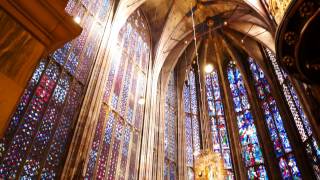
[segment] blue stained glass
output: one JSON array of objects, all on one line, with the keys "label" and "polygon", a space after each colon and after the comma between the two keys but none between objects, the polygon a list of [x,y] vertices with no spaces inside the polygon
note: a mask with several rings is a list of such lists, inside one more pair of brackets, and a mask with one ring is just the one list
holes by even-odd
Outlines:
[{"label": "blue stained glass", "polygon": [[221,101],[216,101],[216,107],[217,115],[223,115],[223,109]]},{"label": "blue stained glass", "polygon": [[185,129],[186,141],[186,162],[188,166],[193,166],[193,155],[192,138],[192,128],[191,119],[190,115],[186,114],[185,125],[185,127],[186,131]]},{"label": "blue stained glass", "polygon": [[250,108],[250,104],[249,104],[247,96],[241,96],[241,100],[243,109],[245,110]]},{"label": "blue stained glass", "polygon": [[15,178],[18,168],[22,162],[27,150],[32,144],[32,140],[36,133],[36,129],[40,122],[40,120],[44,114],[44,110],[47,106],[57,81],[59,73],[59,67],[53,63],[46,69],[45,74],[41,78],[39,86],[36,88],[35,93],[31,101],[27,110],[23,117],[23,124],[20,125],[12,140],[11,144],[8,148],[7,153],[4,157],[0,166],[0,172],[4,172],[0,177],[4,178],[6,177]]},{"label": "blue stained glass", "polygon": [[236,85],[234,84],[230,84],[231,91],[234,97],[235,96],[236,97],[240,95],[240,93]]},{"label": "blue stained glass", "polygon": [[170,163],[170,180],[175,180],[176,178],[176,168],[175,163]]},{"label": "blue stained glass", "polygon": [[[110,70],[107,78],[107,82],[105,87],[104,98],[103,97],[104,102],[108,102],[110,94],[111,94],[111,90],[112,86],[115,76],[115,74],[117,71],[118,70],[120,61],[117,59],[115,58],[117,57],[112,57]],[[123,56],[123,53],[120,55]],[[119,58],[122,59],[122,57]]]},{"label": "blue stained glass", "polygon": [[71,43],[69,42],[67,43],[61,48],[57,50],[53,53],[53,57],[59,64],[63,65],[65,61],[69,51],[70,51],[71,47]]},{"label": "blue stained glass", "polygon": [[110,1],[108,0],[102,0],[102,4],[100,9],[99,14],[98,16],[101,21],[105,21],[106,19],[107,14],[109,11],[108,12],[109,8]]},{"label": "blue stained glass", "polygon": [[261,165],[257,167],[253,167],[249,168],[248,173],[248,179],[253,180],[259,179],[268,180],[267,172],[266,171],[264,166],[262,165]]},{"label": "blue stained glass", "polygon": [[47,63],[46,60],[42,60],[39,64],[32,76],[31,80],[29,81],[28,85],[23,94],[20,100],[20,102],[15,113],[13,115],[9,124],[8,128],[5,133],[5,138],[1,141],[0,145],[1,145],[0,153],[0,157],[2,157],[3,153],[7,147],[8,143],[17,129],[22,117],[24,112],[27,107],[27,106],[30,101],[32,96],[32,92],[38,83],[45,69]]},{"label": "blue stained glass", "polygon": [[73,51],[71,51],[68,58],[67,63],[66,62],[65,68],[73,75],[75,74],[76,68],[78,64],[79,59],[79,55],[78,54],[80,53],[76,53]]},{"label": "blue stained glass", "polygon": [[176,105],[176,91],[175,80],[174,71],[170,73],[168,86],[166,94],[165,107],[165,124],[164,143],[165,155],[165,159],[167,159],[168,163],[175,162],[176,162],[177,157],[176,156],[177,147],[176,138],[176,122],[177,116],[175,112],[177,108]]},{"label": "blue stained glass", "polygon": [[279,162],[279,166],[281,171],[282,177],[284,179],[290,179],[291,175],[290,176],[290,171],[287,163],[285,159],[284,158],[280,158]]},{"label": "blue stained glass", "polygon": [[[96,162],[91,163],[97,179],[136,179],[137,161],[140,154],[141,130],[144,118],[144,105],[138,103],[138,100],[145,97],[147,81],[146,73],[141,69],[138,58],[134,53],[138,50],[140,57],[149,53],[150,48],[146,51],[142,51],[136,46],[140,38],[148,39],[148,29],[142,29],[134,25],[136,21],[145,21],[143,16],[137,16],[138,10],[129,17],[125,25],[120,29],[120,33],[116,39],[117,41],[114,45],[116,49],[112,55],[110,65],[107,71],[106,83],[104,91],[103,105],[107,107],[109,112],[113,116],[107,118],[105,127],[103,127],[104,134],[102,138],[101,143],[96,146],[91,146],[97,150]],[[110,6],[110,0],[100,0],[90,7],[92,11],[96,6],[97,8],[95,20],[106,21],[108,17],[108,10]],[[149,62],[149,57],[144,60]],[[171,125],[167,128],[172,129]],[[169,144],[168,148],[172,147]],[[147,31],[142,33],[140,31]],[[170,112],[168,114],[172,116]]]},{"label": "blue stained glass", "polygon": [[238,112],[242,111],[241,100],[240,102],[240,97],[234,97],[234,99],[235,111]]},{"label": "blue stained glass", "polygon": [[213,103],[215,103],[211,100],[208,100],[208,106],[209,116],[212,116],[216,114],[215,112],[215,108]]},{"label": "blue stained glass", "polygon": [[274,54],[268,49],[264,48],[269,60],[270,60],[276,73],[279,82],[282,87],[283,92],[290,110],[296,126],[300,135],[301,140],[304,142],[304,146],[307,152],[308,156],[309,159],[312,164],[313,169],[315,174],[318,179],[320,179],[320,172],[319,159],[320,161],[319,153],[319,149],[318,147],[314,147],[312,146],[310,141],[316,142],[314,139],[308,118],[306,117],[303,109],[301,105],[296,92],[292,85],[290,80],[288,76],[279,66],[276,59]]},{"label": "blue stained glass", "polygon": [[310,136],[312,133],[312,129],[308,119],[307,118],[303,110],[299,100],[296,92],[292,85],[290,86],[289,86],[292,96],[297,108],[298,108],[298,110],[301,116],[302,121],[306,130],[308,135]]},{"label": "blue stained glass", "polygon": [[99,117],[96,129],[96,132],[95,132],[93,141],[91,149],[89,155],[89,160],[86,172],[86,178],[92,177],[94,173],[94,167],[96,163],[98,157],[98,153],[101,142],[101,138],[103,131],[103,126],[105,119],[106,115],[106,111],[104,107],[102,107],[100,111]]},{"label": "blue stained glass", "polygon": [[58,116],[61,112],[64,101],[66,97],[66,93],[69,89],[70,78],[65,72],[62,77],[59,81],[53,93],[53,96],[50,101],[48,106],[47,111],[43,118],[42,122],[40,126],[33,142],[33,146],[29,154],[23,167],[22,178],[34,178],[38,175],[40,170],[40,164],[43,156],[46,150],[46,148],[49,144],[54,132],[54,128],[57,124]]},{"label": "blue stained glass", "polygon": [[[8,146],[15,145],[20,147],[19,153],[14,150],[6,154],[12,158],[16,159],[10,166],[18,169],[19,175],[18,179],[55,179],[60,171],[62,157],[64,157],[70,134],[71,126],[75,124],[73,120],[80,107],[79,104],[82,99],[83,87],[86,86],[85,81],[79,82],[78,76],[74,76],[74,72],[78,72],[79,68],[77,66],[78,60],[86,58],[86,65],[81,72],[88,72],[95,59],[90,57],[95,57],[95,47],[99,46],[105,24],[101,24],[100,32],[95,37],[96,32],[91,31],[92,27],[93,17],[87,12],[85,7],[79,2],[74,0],[70,0],[65,10],[72,16],[79,16],[82,20],[81,25],[83,29],[81,36],[74,40],[65,44],[64,46],[53,53],[40,62],[39,66],[34,73],[25,91],[21,101],[13,117],[15,126],[12,132],[15,132],[15,136],[11,135],[5,138]],[[1,172],[1,177],[6,179],[15,176],[12,172]],[[89,73],[82,73],[83,80],[88,77]],[[93,34],[90,41],[87,40],[88,34]],[[23,141],[21,144],[17,142],[15,137]],[[0,164],[6,164],[2,160],[8,159],[3,157]],[[66,70],[70,71],[70,74],[66,74]],[[25,152],[20,156],[20,152]],[[88,0],[88,4],[92,4]],[[10,135],[10,128],[8,132]],[[49,62],[48,66],[45,65]]]},{"label": "blue stained glass", "polygon": [[[294,177],[300,173],[297,166],[288,165],[286,164],[290,164],[284,156],[284,152],[289,154],[292,150],[290,143],[285,130],[281,116],[276,103],[270,91],[269,83],[267,81],[261,68],[256,64],[252,58],[249,58],[250,68],[252,72],[255,77],[255,85],[258,92],[258,95],[261,102],[262,103],[266,121],[268,126],[269,133],[272,141],[274,145],[274,150],[277,157],[280,158],[278,163],[282,173],[282,176],[284,179]],[[293,154],[288,155],[294,159]],[[290,169],[293,172],[290,175]],[[262,93],[259,91],[261,88]],[[260,89],[257,88],[260,87]],[[295,170],[292,169],[295,168]]]},{"label": "blue stained glass", "polygon": [[105,177],[106,165],[107,160],[109,156],[110,144],[112,136],[112,133],[113,127],[115,123],[115,116],[113,112],[110,112],[105,130],[104,134],[103,143],[97,166],[97,178],[101,178],[103,179]]},{"label": "blue stained glass", "polygon": [[169,170],[168,164],[166,161],[164,164],[164,179],[167,180],[169,176],[169,171],[168,168]]},{"label": "blue stained glass", "polygon": [[193,130],[192,128],[193,138],[193,153],[194,155],[198,155],[200,152],[200,134],[199,130],[200,132],[199,121],[197,115],[193,115],[192,118],[192,126]]},{"label": "blue stained glass", "polygon": [[301,174],[297,166],[296,160],[294,156],[291,154],[289,154],[288,159],[288,164],[290,168],[292,175],[294,179],[302,179],[301,176]]},{"label": "blue stained glass", "polygon": [[190,91],[188,87],[186,86],[185,85],[183,89],[184,97],[185,97],[187,98],[184,98],[184,108],[185,112],[189,113],[191,112],[190,107],[190,99],[188,98],[187,97],[189,97]]},{"label": "blue stained glass", "polygon": [[119,106],[119,111],[122,116],[126,116],[125,115],[126,106],[128,102],[129,91],[131,80],[131,76],[133,68],[132,67],[132,63],[128,63],[127,71],[125,77],[123,85],[121,100]]},{"label": "blue stained glass", "polygon": [[[224,115],[223,105],[221,101],[221,97],[220,92],[218,76],[218,75],[215,69],[212,73],[208,74],[206,74],[206,79],[207,81],[206,85],[207,101],[209,109],[209,115],[210,119],[209,124],[211,127],[211,135],[213,147],[213,151],[221,154],[221,156],[223,159],[224,163],[224,167],[227,171],[228,172],[227,179],[234,179],[233,176],[232,164],[231,155],[228,137]],[[215,109],[217,113],[212,113]],[[212,95],[216,96],[213,100]]]},{"label": "blue stained glass", "polygon": [[313,146],[316,152],[316,154],[320,160],[320,149],[317,142],[313,136],[311,140],[313,145]]},{"label": "blue stained glass", "polygon": [[59,125],[55,132],[52,142],[50,146],[48,154],[46,158],[45,164],[42,170],[41,175],[41,179],[55,179],[59,170],[60,170],[59,167],[63,165],[61,163],[62,159],[61,158],[64,154],[66,150],[66,143],[70,134],[71,128],[71,126],[74,122],[74,116],[78,107],[80,102],[80,98],[82,94],[82,89],[83,87],[76,81],[74,81],[72,87],[71,91],[70,91],[67,99],[66,104],[64,109],[60,120]]},{"label": "blue stained glass", "polygon": [[229,149],[225,149],[227,150],[222,150],[224,164],[224,168],[227,169],[232,169],[232,166],[231,153]]},{"label": "blue stained glass", "polygon": [[[242,153],[243,159],[248,170],[248,175],[249,179],[253,179],[261,177],[267,178],[265,169],[263,165],[264,161],[258,139],[255,125],[254,124],[253,117],[250,111],[250,105],[248,101],[247,95],[240,71],[236,67],[234,63],[230,62],[228,65],[227,69],[231,92],[234,92],[237,88],[240,92],[240,96],[233,96],[237,93],[232,93],[235,106],[235,110],[237,114],[237,122],[239,130],[240,141],[242,148]],[[239,108],[241,102],[243,110]],[[255,167],[260,164],[259,168]]]}]

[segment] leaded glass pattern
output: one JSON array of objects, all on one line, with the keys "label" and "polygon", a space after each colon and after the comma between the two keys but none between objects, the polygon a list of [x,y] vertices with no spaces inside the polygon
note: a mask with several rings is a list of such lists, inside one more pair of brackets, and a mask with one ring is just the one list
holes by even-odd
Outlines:
[{"label": "leaded glass pattern", "polygon": [[[144,104],[138,103],[139,99],[145,99],[150,49],[149,44],[150,39],[147,27],[142,27],[136,24],[136,22],[146,21],[138,9],[129,17],[126,23],[121,29],[117,38],[118,42],[113,47],[115,50],[110,59],[110,66],[107,71],[106,76],[106,85],[104,88],[104,93],[102,105],[102,109],[100,113],[87,159],[87,165],[85,170],[87,179],[136,179],[137,171],[137,158],[139,154],[141,131],[144,115]],[[147,65],[145,69],[139,64],[137,58],[143,56],[147,58]],[[140,42],[147,44],[147,47],[138,48],[137,44]],[[107,0],[102,0],[103,4]]]},{"label": "leaded glass pattern", "polygon": [[318,179],[320,179],[320,148],[316,139],[313,133],[308,117],[307,117],[301,104],[297,93],[292,84],[287,74],[282,70],[278,64],[274,54],[268,49],[264,47],[267,57],[272,65],[278,80],[282,88],[282,91],[287,102],[288,106],[290,110],[295,124],[298,130],[301,139],[308,155],[308,157],[311,163],[315,174]]},{"label": "leaded glass pattern", "polygon": [[298,167],[297,167],[295,158],[292,152],[292,148],[289,141],[286,131],[283,124],[283,120],[281,116],[276,102],[271,93],[271,88],[262,70],[256,62],[249,56],[248,62],[249,61],[251,71],[254,79],[254,83],[258,97],[264,113],[264,117],[268,128],[270,137],[273,143],[273,148],[278,161],[279,166],[283,179],[301,179],[301,174]]},{"label": "leaded glass pattern", "polygon": [[186,161],[186,165],[191,168],[193,168],[194,162],[195,157],[200,153],[200,128],[199,121],[198,108],[199,110],[198,104],[198,100],[196,84],[196,78],[195,73],[193,69],[191,69],[187,76],[187,83],[184,84],[183,91],[184,110],[185,112],[185,135]]},{"label": "leaded glass pattern", "polygon": [[[21,98],[16,110],[13,114],[8,128],[5,135],[1,140],[0,179],[36,179],[40,178],[47,179],[54,179],[58,177],[61,170],[63,157],[65,156],[68,139],[71,135],[71,130],[78,112],[79,106],[82,100],[84,94],[88,76],[100,43],[104,29],[106,24],[100,24],[100,28],[92,28],[95,23],[94,15],[89,12],[85,4],[79,1],[70,0],[65,10],[70,14],[74,16],[79,16],[82,20],[80,24],[83,30],[80,36],[73,40],[67,43],[47,57],[41,60],[26,88]],[[83,75],[80,77],[75,75],[76,72]]]},{"label": "leaded glass pattern", "polygon": [[218,75],[215,68],[212,73],[206,74],[206,91],[207,103],[209,119],[209,123],[211,128],[212,148],[214,152],[219,153],[224,162],[224,167],[227,172],[227,179],[234,179],[233,165],[232,164],[228,133],[226,125],[224,110],[223,105],[220,88],[219,80]]},{"label": "leaded glass pattern", "polygon": [[242,156],[245,166],[247,169],[248,178],[251,179],[268,179],[267,173],[264,164],[264,160],[255,124],[254,123],[254,119],[251,112],[251,107],[248,98],[247,91],[244,84],[242,75],[237,67],[233,61],[230,61],[227,67],[227,75],[231,92],[233,98],[233,102],[234,108],[236,115],[236,120],[238,127]]},{"label": "leaded glass pattern", "polygon": [[[165,129],[164,136],[164,147],[165,157],[164,178],[175,179],[176,179],[176,175],[177,153],[177,101],[177,97],[176,80],[174,71],[173,70],[170,74],[166,94],[165,100],[164,129]],[[168,175],[169,172],[169,177]]]}]

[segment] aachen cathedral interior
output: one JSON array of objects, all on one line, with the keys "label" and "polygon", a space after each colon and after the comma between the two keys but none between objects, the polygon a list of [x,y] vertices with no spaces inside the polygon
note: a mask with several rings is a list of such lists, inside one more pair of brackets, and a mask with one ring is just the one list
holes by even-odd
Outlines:
[{"label": "aachen cathedral interior", "polygon": [[320,0],[0,0],[0,180],[11,180],[153,180],[320,180]]}]

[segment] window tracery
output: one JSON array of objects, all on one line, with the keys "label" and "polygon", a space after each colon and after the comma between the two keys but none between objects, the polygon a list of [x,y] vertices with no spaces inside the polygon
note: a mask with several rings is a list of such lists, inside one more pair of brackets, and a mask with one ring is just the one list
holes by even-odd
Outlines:
[{"label": "window tracery", "polygon": [[230,61],[227,67],[227,74],[232,97],[233,97],[234,110],[236,113],[236,119],[238,128],[243,161],[247,170],[247,174],[249,179],[253,179],[262,178],[268,179],[268,177],[264,163],[264,159],[262,153],[261,146],[259,141],[257,132],[253,117],[251,111],[251,106],[248,100],[247,90],[246,90],[241,73],[234,63],[235,62]]},{"label": "window tracery", "polygon": [[212,141],[213,145],[213,151],[221,154],[224,162],[224,167],[227,172],[227,179],[234,179],[234,175],[232,162],[231,157],[231,151],[228,134],[228,130],[227,130],[223,104],[221,94],[219,80],[218,75],[215,69],[210,74],[206,74],[206,93],[208,109],[208,113],[210,121]]},{"label": "window tracery", "polygon": [[295,124],[298,130],[298,132],[308,155],[309,160],[312,164],[313,170],[318,179],[320,179],[320,164],[319,166],[320,158],[320,148],[316,139],[314,135],[308,118],[305,113],[303,108],[299,100],[297,93],[292,84],[287,74],[280,68],[274,55],[268,48],[263,48],[266,53],[267,57],[271,63],[275,72],[279,82],[282,88],[284,96],[286,100],[292,115]]},{"label": "window tracery", "polygon": [[248,60],[249,62],[251,71],[254,79],[254,83],[258,97],[264,113],[264,119],[267,125],[270,137],[273,143],[273,148],[276,155],[282,176],[283,179],[289,179],[287,178],[297,179],[301,179],[301,174],[299,169],[297,166],[296,159],[292,152],[293,150],[290,143],[284,126],[282,117],[280,114],[277,103],[271,93],[271,88],[268,82],[265,77],[264,73],[257,63],[256,64],[250,56]]},{"label": "window tracery", "polygon": [[200,130],[198,112],[198,103],[196,87],[196,80],[195,73],[193,69],[191,69],[187,77],[188,82],[189,83],[184,85],[183,90],[184,112],[185,110],[185,137],[186,159],[186,165],[188,168],[188,177],[192,179],[194,178],[194,172],[193,168],[194,164],[194,159],[200,152]]},{"label": "window tracery", "polygon": [[[80,106],[87,82],[104,30],[106,24],[99,19],[95,20],[98,12],[109,13],[109,0],[107,6],[97,7],[103,2],[96,0],[86,5],[78,1],[70,0],[65,10],[70,14],[74,16],[78,16],[83,20],[80,24],[83,28],[81,35],[54,52],[53,54],[46,58],[41,60],[26,88],[12,117],[5,136],[1,141],[0,177],[5,179],[18,178],[33,179],[38,178],[51,179],[55,178],[59,175],[61,168],[61,164],[66,151],[68,138],[69,136]],[[94,11],[88,10],[94,6],[97,6]]]},{"label": "window tracery", "polygon": [[106,85],[104,89],[104,94],[102,106],[89,154],[85,178],[110,179],[136,179],[138,159],[142,126],[144,113],[144,103],[139,103],[140,99],[145,99],[146,88],[150,49],[149,40],[150,42],[149,32],[146,25],[146,20],[140,10],[137,10],[129,17],[125,25],[121,28],[117,43],[114,48],[114,53],[111,59],[109,71],[106,78]]},{"label": "window tracery", "polygon": [[177,117],[177,97],[176,80],[175,75],[173,70],[170,74],[167,92],[166,91],[165,110],[165,121],[164,142],[165,162],[164,171],[164,175],[165,179],[177,179],[176,171],[177,163]]}]

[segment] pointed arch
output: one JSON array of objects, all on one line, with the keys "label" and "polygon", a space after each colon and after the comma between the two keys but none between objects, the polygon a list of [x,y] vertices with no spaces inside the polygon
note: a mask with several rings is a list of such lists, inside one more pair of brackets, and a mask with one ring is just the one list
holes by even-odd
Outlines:
[{"label": "pointed arch", "polygon": [[218,75],[215,68],[212,73],[206,74],[205,78],[206,82],[206,92],[208,111],[209,119],[209,123],[211,127],[212,148],[214,152],[220,153],[221,157],[223,158],[224,164],[224,168],[227,172],[227,179],[235,179],[234,174],[232,161],[231,156],[231,151],[229,138],[228,131],[226,125],[224,106],[222,101],[222,97],[220,89],[220,85]]},{"label": "pointed arch", "polygon": [[254,121],[251,111],[251,106],[248,100],[247,91],[243,82],[242,76],[239,70],[234,63],[230,61],[227,67],[227,73],[228,77],[229,85],[233,99],[234,109],[236,113],[236,118],[240,137],[239,141],[240,141],[241,148],[243,161],[247,170],[248,177],[249,179],[258,178],[268,178],[268,177],[264,163],[264,159],[262,153],[262,151]]},{"label": "pointed arch", "polygon": [[278,105],[277,105],[276,101],[271,93],[271,88],[266,78],[264,73],[257,63],[249,56],[248,60],[250,67],[251,72],[254,80],[255,89],[259,99],[259,102],[262,108],[264,115],[264,120],[266,123],[269,133],[270,138],[273,143],[273,148],[276,156],[283,180],[284,179],[290,178],[297,179],[301,178],[301,174],[296,161],[287,133],[283,124],[283,119],[279,111]]}]

